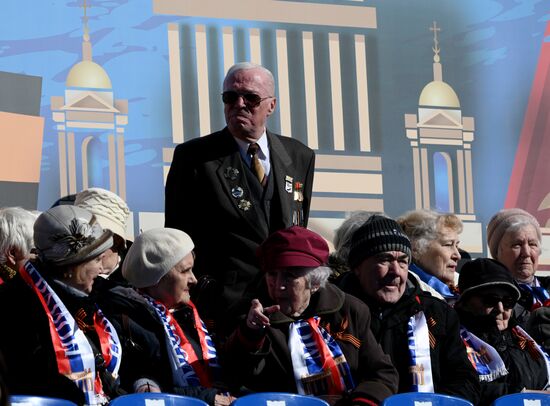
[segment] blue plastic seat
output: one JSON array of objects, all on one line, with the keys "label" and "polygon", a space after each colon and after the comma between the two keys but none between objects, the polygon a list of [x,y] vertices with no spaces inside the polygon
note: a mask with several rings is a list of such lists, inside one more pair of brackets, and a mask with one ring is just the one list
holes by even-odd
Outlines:
[{"label": "blue plastic seat", "polygon": [[495,406],[550,406],[550,394],[538,393],[517,393],[503,396],[495,400],[492,405]]},{"label": "blue plastic seat", "polygon": [[76,404],[68,400],[48,397],[35,396],[31,395],[11,395],[10,398],[10,404],[14,406],[20,405],[31,406],[77,406]]},{"label": "blue plastic seat", "polygon": [[145,406],[150,400],[154,400],[154,406],[208,406],[208,404],[202,400],[185,396],[176,395],[165,393],[155,393],[149,392],[147,393],[138,393],[121,396],[112,400],[109,404],[109,406]]},{"label": "blue plastic seat", "polygon": [[394,395],[387,398],[383,401],[382,406],[473,406],[471,402],[461,398],[442,394],[428,393],[412,392],[410,393],[403,393]]},{"label": "blue plastic seat", "polygon": [[246,395],[235,400],[232,404],[232,406],[264,406],[273,401],[285,401],[284,406],[328,406],[328,403],[318,398],[311,396],[307,396],[288,393],[268,392],[257,393]]}]

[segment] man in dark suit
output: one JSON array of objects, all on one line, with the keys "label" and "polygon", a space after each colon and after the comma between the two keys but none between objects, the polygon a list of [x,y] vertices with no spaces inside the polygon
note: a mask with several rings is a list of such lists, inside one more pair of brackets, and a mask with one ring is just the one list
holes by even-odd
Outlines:
[{"label": "man in dark suit", "polygon": [[195,271],[199,279],[199,291],[201,285],[200,276],[209,275],[221,294],[196,297],[197,304],[205,318],[218,318],[241,297],[260,271],[255,249],[273,232],[294,225],[307,226],[314,171],[315,156],[313,151],[296,140],[273,133],[266,129],[266,120],[274,111],[276,104],[274,80],[270,71],[261,66],[248,63],[240,63],[230,68],[224,80],[222,97],[227,127],[215,133],[188,141],[176,147],[165,189],[165,227],[181,229],[191,236],[196,245]]}]

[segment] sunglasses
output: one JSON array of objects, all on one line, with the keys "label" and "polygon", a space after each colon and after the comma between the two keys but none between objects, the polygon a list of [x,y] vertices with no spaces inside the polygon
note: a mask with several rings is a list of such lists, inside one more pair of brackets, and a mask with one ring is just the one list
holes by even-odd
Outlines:
[{"label": "sunglasses", "polygon": [[254,107],[258,106],[261,102],[265,100],[274,97],[272,96],[268,96],[263,98],[259,95],[254,93],[241,93],[234,91],[226,91],[222,93],[222,100],[224,104],[235,104],[241,96],[244,102],[247,107]]},{"label": "sunglasses", "polygon": [[502,304],[504,309],[509,309],[513,308],[517,301],[513,298],[508,296],[500,297],[502,296],[492,295],[482,295],[481,298],[483,304],[488,307],[496,307],[500,301]]}]

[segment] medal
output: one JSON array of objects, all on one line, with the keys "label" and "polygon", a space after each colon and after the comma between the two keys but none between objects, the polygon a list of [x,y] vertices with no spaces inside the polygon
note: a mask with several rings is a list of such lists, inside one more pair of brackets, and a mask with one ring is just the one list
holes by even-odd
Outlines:
[{"label": "medal", "polygon": [[244,195],[244,191],[243,190],[240,186],[236,186],[231,189],[231,194],[234,198],[238,199],[242,197]]},{"label": "medal", "polygon": [[250,201],[243,199],[241,199],[238,203],[238,208],[244,211],[248,211],[251,207],[252,205]]},{"label": "medal", "polygon": [[224,172],[224,177],[229,179],[232,180],[236,180],[239,174],[239,170],[230,166],[226,168]]}]

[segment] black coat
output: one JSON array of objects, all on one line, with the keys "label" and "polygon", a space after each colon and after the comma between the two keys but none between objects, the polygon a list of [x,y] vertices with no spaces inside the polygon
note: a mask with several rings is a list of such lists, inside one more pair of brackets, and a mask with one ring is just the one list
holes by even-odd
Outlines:
[{"label": "black coat", "polygon": [[[396,392],[398,379],[396,370],[375,340],[369,327],[370,321],[370,313],[367,307],[357,299],[344,293],[336,287],[330,284],[312,295],[309,306],[299,318],[306,319],[315,315],[320,316],[320,323],[337,341],[349,365],[356,387],[350,395],[350,399],[361,397],[370,399],[378,403]],[[288,344],[289,324],[295,320],[286,316],[280,312],[276,312],[270,318],[271,326],[260,331],[260,336],[248,329],[244,321],[226,343],[227,368],[232,371],[232,377],[239,383],[254,391],[276,391],[296,393],[297,391]],[[250,341],[262,347],[253,350],[250,346]],[[266,307],[269,303],[267,298],[259,298]]]},{"label": "black coat", "polygon": [[[514,316],[519,325],[525,329],[533,339],[541,345],[547,353],[550,353],[550,307],[541,307],[532,311],[533,295],[528,289],[520,286],[521,298],[514,307]],[[550,292],[550,277],[537,277],[541,286]]]},{"label": "black coat", "polygon": [[520,343],[521,339],[511,329],[517,324],[514,318],[509,319],[509,327],[505,330],[499,331],[493,318],[486,316],[478,317],[459,308],[457,310],[462,324],[466,329],[495,348],[501,357],[509,373],[491,382],[481,382],[481,395],[480,406],[490,405],[497,398],[505,395],[520,392],[523,388],[538,390],[544,389],[548,379],[548,372],[544,358],[538,353],[521,348]]},{"label": "black coat", "polygon": [[[221,131],[202,137],[193,139],[177,146],[167,179],[165,193],[165,226],[180,229],[189,234],[194,242],[197,256],[194,270],[197,276],[211,275],[219,286],[212,290],[221,294],[205,295],[205,301],[195,295],[194,302],[198,307],[202,317],[209,318],[219,316],[227,307],[240,299],[243,293],[258,274],[259,266],[256,256],[256,249],[271,232],[291,226],[301,204],[303,213],[302,225],[307,225],[313,180],[315,157],[314,152],[297,140],[267,132],[270,153],[271,169],[267,188],[274,193],[270,203],[264,206],[254,196],[253,187],[262,188],[249,182],[251,171],[241,158],[238,146],[227,128]],[[293,189],[296,182],[303,183],[303,202],[296,201]],[[251,206],[247,208],[245,202],[250,202]]]},{"label": "black coat", "polygon": [[[81,390],[70,380],[59,373],[51,336],[48,318],[37,296],[18,274],[13,279],[0,286],[0,324],[3,332],[0,336],[0,352],[4,355],[7,371],[7,385],[11,394],[21,394],[54,397],[70,400],[78,404],[84,404],[84,396]],[[81,309],[85,311],[90,318],[87,324],[94,324],[92,319],[95,305],[89,297],[79,297],[72,295],[69,291],[52,281],[47,281],[58,295],[73,316]],[[99,370],[105,393],[112,398],[125,393],[119,388],[117,383],[108,372]],[[97,358],[101,353],[99,341],[94,329],[84,332]]]},{"label": "black coat", "polygon": [[[121,385],[127,390],[132,390],[134,382],[141,378],[149,378],[159,384],[163,392],[173,393],[198,398],[214,406],[214,398],[218,392],[215,388],[195,387],[179,387],[174,385],[167,347],[164,327],[153,310],[133,288],[118,286],[104,292],[97,300],[104,312],[116,329],[122,344],[124,356],[120,371]],[[186,307],[173,313],[173,315],[193,347],[201,363],[202,361],[202,354],[197,333],[194,326],[194,318],[190,307]]]},{"label": "black coat", "polygon": [[344,291],[360,298],[367,303],[371,311],[372,317],[371,327],[377,340],[381,345],[385,353],[389,354],[399,373],[399,393],[410,392],[412,383],[412,376],[409,372],[410,358],[408,347],[407,331],[409,318],[422,310],[428,323],[430,337],[433,337],[433,343],[430,347],[430,353],[434,386],[435,392],[464,398],[476,405],[480,395],[480,387],[477,374],[467,357],[466,349],[460,336],[460,327],[458,317],[455,311],[443,301],[433,297],[428,293],[421,290],[415,279],[408,280],[406,291],[397,303],[383,309],[362,292],[359,281],[353,272],[345,273],[339,281],[339,285]]}]

